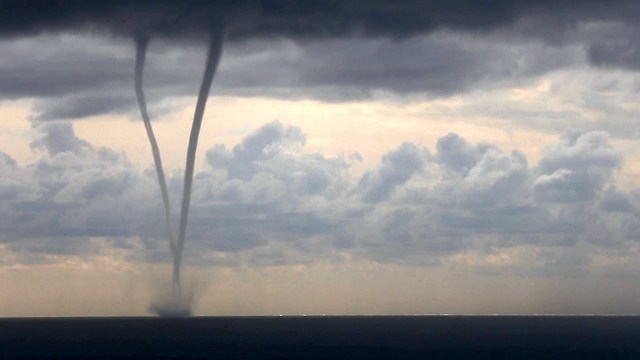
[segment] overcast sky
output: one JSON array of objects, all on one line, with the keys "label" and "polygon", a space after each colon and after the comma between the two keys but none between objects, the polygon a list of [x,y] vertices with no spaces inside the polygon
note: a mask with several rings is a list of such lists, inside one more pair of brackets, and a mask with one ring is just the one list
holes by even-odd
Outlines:
[{"label": "overcast sky", "polygon": [[167,173],[173,213],[178,214],[188,134],[206,53],[206,37],[213,23],[227,30],[223,53],[212,87],[197,155],[190,224],[185,247],[186,285],[196,295],[196,314],[412,313],[640,313],[640,35],[640,3],[633,1],[508,2],[399,1],[328,1],[314,7],[286,0],[198,6],[190,2],[117,1],[108,6],[69,0],[56,7],[35,2],[0,1],[0,84],[0,316],[49,315],[143,315],[168,283],[171,262],[159,189],[134,90],[135,36],[150,37],[144,85]]}]

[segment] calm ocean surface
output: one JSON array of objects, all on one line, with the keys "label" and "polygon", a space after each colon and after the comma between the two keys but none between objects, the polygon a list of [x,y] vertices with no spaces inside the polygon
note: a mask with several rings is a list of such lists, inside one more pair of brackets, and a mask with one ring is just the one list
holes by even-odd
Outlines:
[{"label": "calm ocean surface", "polygon": [[0,319],[0,359],[508,359],[640,359],[640,317],[626,316],[357,316],[293,317],[199,317],[172,319],[158,318],[49,318]]}]

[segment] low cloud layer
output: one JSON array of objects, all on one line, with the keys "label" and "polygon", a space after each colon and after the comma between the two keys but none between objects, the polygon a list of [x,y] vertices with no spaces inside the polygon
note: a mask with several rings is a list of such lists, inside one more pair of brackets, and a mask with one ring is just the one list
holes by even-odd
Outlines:
[{"label": "low cloud layer", "polygon": [[[479,96],[500,89],[506,92],[485,100],[472,112],[520,123],[543,125],[559,111],[564,119],[576,118],[577,126],[589,126],[588,121],[580,119],[583,110],[609,115],[610,130],[617,136],[629,131],[613,129],[629,126],[638,89],[634,65],[615,60],[613,55],[598,59],[591,48],[601,41],[577,28],[575,37],[562,44],[554,45],[532,39],[521,40],[511,35],[472,36],[468,34],[443,31],[399,41],[388,39],[335,39],[301,44],[282,39],[260,40],[227,44],[212,90],[213,95],[252,96],[292,99],[316,99],[333,102],[377,99],[428,100],[462,95]],[[128,115],[137,120],[138,116],[133,88],[134,44],[127,39],[112,39],[64,34],[0,41],[3,61],[0,65],[0,96],[3,100],[32,99],[31,117],[32,121],[73,120],[103,115]],[[175,99],[195,96],[204,61],[204,50],[197,45],[170,46],[166,43],[151,41],[145,72],[145,88],[152,115],[178,109]],[[508,90],[535,86],[537,82],[557,78],[566,77],[553,83],[550,96],[565,98],[561,104],[548,109],[548,101],[523,105],[513,103]],[[620,48],[618,53],[622,57],[628,49]]]},{"label": "low cloud layer", "polygon": [[[385,1],[330,1],[319,4],[301,4],[297,1],[249,1],[227,2],[169,1],[153,2],[126,0],[104,4],[72,0],[53,3],[1,0],[0,31],[0,99],[35,99],[31,116],[33,121],[70,120],[102,115],[131,113],[137,119],[133,90],[133,35],[152,36],[145,77],[145,86],[153,114],[173,110],[161,105],[164,98],[195,95],[204,57],[201,41],[213,24],[224,23],[228,32],[224,56],[213,87],[215,94],[319,99],[329,101],[339,101],[416,96],[420,99],[451,96],[533,83],[548,74],[579,69],[594,74],[598,69],[636,72],[640,66],[639,33],[640,6],[633,0],[619,0],[607,3],[590,1],[494,1],[453,4],[447,1],[402,1],[391,4]],[[620,116],[619,123],[609,127],[617,135],[627,132],[626,125],[634,112],[616,101],[610,102],[606,89],[587,83],[582,108]],[[621,96],[635,99],[638,91],[637,79],[628,73],[619,78],[633,79],[620,90]],[[524,118],[516,109],[505,109],[501,103],[497,117]]]},{"label": "low cloud layer", "polygon": [[[400,42],[387,39],[358,40],[352,39],[326,41],[302,45],[284,40],[257,41],[227,46],[215,82],[214,93],[244,96],[267,96],[291,98],[317,98],[330,101],[347,101],[355,99],[369,99],[381,93],[401,95],[420,94],[437,97],[463,93],[479,87],[492,87],[503,83],[512,85],[573,64],[584,56],[574,47],[556,49],[540,44],[495,43],[453,34],[437,34],[429,37],[414,38]],[[95,115],[135,112],[133,89],[133,44],[127,41],[116,41],[72,35],[48,36],[1,42],[3,61],[0,66],[0,95],[5,99],[36,98],[33,120],[79,119]],[[166,97],[193,96],[196,91],[204,54],[196,47],[167,48],[165,44],[152,42],[145,77],[145,86],[152,102],[156,103]]]},{"label": "low cloud layer", "polygon": [[[474,258],[508,257],[508,261],[493,263],[467,263],[479,271],[516,271],[531,275],[547,270],[588,272],[603,261],[618,272],[640,237],[638,190],[617,188],[615,176],[624,163],[621,153],[609,144],[607,133],[571,129],[564,132],[556,143],[547,146],[537,164],[531,164],[521,151],[506,152],[489,143],[474,144],[455,134],[442,135],[433,151],[415,143],[402,143],[382,157],[380,164],[356,178],[350,170],[360,157],[356,154],[333,157],[303,151],[306,137],[302,129],[273,121],[253,131],[231,149],[219,144],[209,148],[204,159],[206,167],[195,176],[192,219],[186,246],[186,262],[193,265],[263,266],[324,261],[341,262],[350,257],[405,264],[433,266],[455,259],[464,262]],[[169,258],[157,185],[151,171],[141,172],[130,164],[124,154],[94,146],[77,137],[69,123],[54,123],[38,127],[41,134],[31,145],[42,157],[31,165],[18,164],[9,154],[0,153],[0,235],[0,240],[24,262],[56,261],[55,255],[85,255],[115,250],[126,253],[130,261],[167,262]],[[170,192],[176,206],[180,190],[180,175],[169,177]]]}]

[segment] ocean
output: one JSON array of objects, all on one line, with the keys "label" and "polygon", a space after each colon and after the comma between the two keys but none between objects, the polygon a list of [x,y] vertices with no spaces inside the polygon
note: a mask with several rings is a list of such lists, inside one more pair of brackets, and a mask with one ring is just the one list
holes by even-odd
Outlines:
[{"label": "ocean", "polygon": [[0,318],[0,359],[469,359],[640,359],[640,317],[632,316],[426,316],[295,316],[166,318],[144,317],[82,318]]}]

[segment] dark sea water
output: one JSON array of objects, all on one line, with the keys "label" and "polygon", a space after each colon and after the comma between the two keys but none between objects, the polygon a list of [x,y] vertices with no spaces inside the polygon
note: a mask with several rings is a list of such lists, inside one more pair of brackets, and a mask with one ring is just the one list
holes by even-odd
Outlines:
[{"label": "dark sea water", "polygon": [[324,317],[199,317],[170,319],[166,318],[62,318],[0,319],[0,359],[640,359],[640,317],[616,316],[379,316],[328,316]]}]

